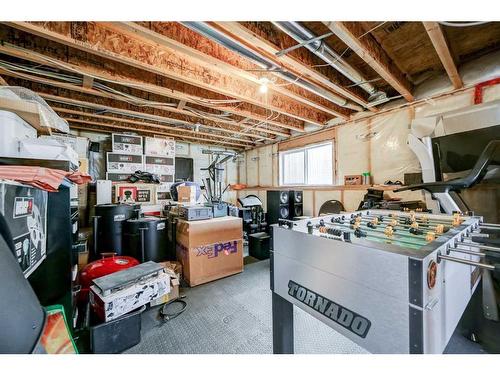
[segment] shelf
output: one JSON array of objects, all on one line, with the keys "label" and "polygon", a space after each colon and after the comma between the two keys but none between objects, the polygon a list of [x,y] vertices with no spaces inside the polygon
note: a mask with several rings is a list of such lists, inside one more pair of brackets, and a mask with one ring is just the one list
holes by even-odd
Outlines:
[{"label": "shelf", "polygon": [[333,185],[329,186],[321,185],[319,186],[250,186],[243,189],[232,191],[259,190],[301,190],[306,191],[310,190],[319,191],[331,191],[362,190],[366,190],[369,188],[374,188],[387,191],[391,191],[400,188],[405,187],[400,185]]}]

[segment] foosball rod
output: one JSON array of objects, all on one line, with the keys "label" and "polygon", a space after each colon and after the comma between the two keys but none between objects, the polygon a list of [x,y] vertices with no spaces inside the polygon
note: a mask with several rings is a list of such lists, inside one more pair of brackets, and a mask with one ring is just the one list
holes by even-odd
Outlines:
[{"label": "foosball rod", "polygon": [[481,223],[480,225],[479,223],[479,228],[492,229],[496,230],[500,230],[500,224],[486,223]]},{"label": "foosball rod", "polygon": [[486,254],[479,252],[457,248],[450,248],[449,251],[452,252],[457,252],[466,254],[481,257],[485,257],[486,255]]},{"label": "foosball rod", "polygon": [[[418,224],[424,226],[424,225],[428,226],[435,225],[441,225],[453,226],[453,222],[452,221],[444,223],[445,222],[435,222],[429,219],[428,221],[424,221],[420,219],[421,220],[415,220]],[[407,217],[384,217],[382,222],[386,222],[386,220],[396,220],[399,222]],[[372,218],[376,218],[380,219],[380,216],[375,216],[370,214],[365,216],[366,217]],[[409,224],[399,223],[402,225],[407,225]]]},{"label": "foosball rod", "polygon": [[[405,239],[396,238],[385,236],[377,235],[370,232],[372,232],[381,233],[376,231],[375,231],[370,228],[366,228],[366,230],[360,228],[360,230],[366,233],[367,237],[371,237],[385,240],[386,241],[395,241],[403,243],[408,245],[423,245],[427,243],[425,242],[421,242],[423,243],[414,242],[417,241],[422,241],[418,238],[414,238],[414,239],[415,241],[406,241]],[[354,234],[355,230],[350,227],[350,224],[343,223],[343,224],[339,223],[335,223],[335,225],[337,225],[345,227],[349,229],[350,229],[350,233]],[[332,224],[324,223],[329,226],[334,226],[334,224]]]},{"label": "foosball rod", "polygon": [[[428,242],[425,238],[425,237],[426,233],[418,234],[414,234],[409,232],[407,233],[399,231],[401,230],[397,231],[395,227],[393,230],[395,235],[401,236],[423,241]],[[365,229],[385,234],[385,230],[382,228],[376,228],[378,227],[372,228],[367,226],[362,228]],[[326,223],[326,224],[330,225],[341,224],[337,222],[333,222],[331,223]],[[371,222],[372,221],[364,221],[362,222],[367,224]],[[383,225],[381,224],[377,224],[377,226]],[[352,224],[348,223],[349,225],[354,225]],[[390,226],[390,223],[386,225]],[[343,224],[347,224],[347,223],[343,223]],[[420,237],[424,237],[424,238],[420,238]]]},{"label": "foosball rod", "polygon": [[445,260],[463,264],[468,265],[475,266],[489,270],[494,270],[497,268],[493,265],[479,262],[468,260],[467,260],[460,258],[451,257],[446,255],[438,254],[438,261],[443,260]]},{"label": "foosball rod", "polygon": [[472,248],[477,248],[477,249],[500,253],[500,248],[491,246],[485,245],[478,243],[470,241],[464,241],[457,243],[458,246],[462,246]]},{"label": "foosball rod", "polygon": [[[391,222],[387,222],[383,221],[385,222],[380,222],[376,225],[382,225],[386,224],[388,226],[392,226],[394,229],[395,234],[398,234],[402,236],[414,238],[421,236],[423,237],[426,236],[426,233],[419,234],[415,234],[410,232],[405,233],[400,231],[397,231],[397,226],[394,226],[389,223]],[[371,221],[365,219],[361,219],[363,223],[370,223]],[[404,225],[409,229],[412,227],[409,225]],[[403,224],[398,224],[398,226],[403,226]],[[366,227],[373,230],[374,228]],[[383,230],[381,231],[385,233]],[[438,234],[436,234],[437,238]]]}]

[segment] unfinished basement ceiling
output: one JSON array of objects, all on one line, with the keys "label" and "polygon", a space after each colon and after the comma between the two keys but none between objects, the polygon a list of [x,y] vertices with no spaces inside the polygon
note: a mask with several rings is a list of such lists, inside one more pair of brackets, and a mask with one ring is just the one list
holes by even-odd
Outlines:
[{"label": "unfinished basement ceiling", "polygon": [[[364,81],[354,83],[352,77],[329,64],[313,50],[302,46],[280,56],[279,51],[298,45],[297,39],[275,22],[209,22],[205,23],[159,22],[121,22],[117,23],[83,22],[13,22],[0,24],[0,76],[10,85],[22,86],[38,92],[73,128],[100,131],[131,131],[172,136],[190,142],[199,142],[244,150],[266,143],[272,143],[306,131],[323,127],[333,119],[347,120],[360,111],[375,111],[387,101],[377,99],[400,97],[411,103],[415,86],[437,75],[448,74],[457,89],[461,79],[451,75],[464,64],[500,49],[500,23],[492,22],[476,26],[454,27],[435,23],[403,22],[300,22],[295,24],[316,36],[330,35],[313,44],[320,50],[326,46]],[[366,80],[373,89],[373,94],[366,89]]]}]

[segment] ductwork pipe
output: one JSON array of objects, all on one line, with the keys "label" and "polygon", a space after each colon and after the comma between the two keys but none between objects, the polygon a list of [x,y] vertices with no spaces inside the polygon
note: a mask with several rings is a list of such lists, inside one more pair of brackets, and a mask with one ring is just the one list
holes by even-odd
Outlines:
[{"label": "ductwork pipe", "polygon": [[[263,56],[249,49],[245,46],[204,22],[180,22],[185,26],[198,33],[239,54],[244,56],[260,67],[267,70],[281,78],[317,95],[331,102],[343,107],[358,111],[363,111],[362,107],[349,101],[342,97],[315,85],[287,71],[282,71],[282,67]],[[272,70],[280,70],[275,72]]]},{"label": "ductwork pipe", "polygon": [[[321,40],[317,40],[303,45],[303,46],[313,53],[360,87],[368,93],[370,94],[370,100],[380,99],[380,97],[385,96],[385,93],[379,91],[372,85],[366,82],[366,79],[353,67],[348,64],[334,51],[330,48]],[[308,29],[297,22],[271,22],[282,31],[294,39],[299,43],[303,43],[309,40],[318,37]]]}]

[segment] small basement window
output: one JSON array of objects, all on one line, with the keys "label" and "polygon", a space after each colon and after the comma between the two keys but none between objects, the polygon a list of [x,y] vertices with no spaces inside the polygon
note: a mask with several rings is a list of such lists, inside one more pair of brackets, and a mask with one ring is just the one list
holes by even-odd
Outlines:
[{"label": "small basement window", "polygon": [[325,143],[310,145],[300,148],[282,152],[279,153],[280,173],[280,186],[313,185],[332,185],[334,180],[333,169],[333,141]]}]

